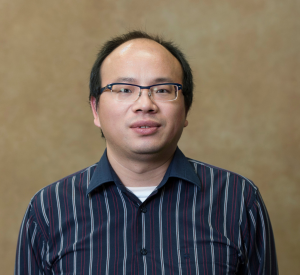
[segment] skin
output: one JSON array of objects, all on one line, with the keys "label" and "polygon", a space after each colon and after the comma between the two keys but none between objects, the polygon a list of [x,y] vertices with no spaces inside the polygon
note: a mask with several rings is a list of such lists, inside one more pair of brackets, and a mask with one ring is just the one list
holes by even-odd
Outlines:
[{"label": "skin", "polygon": [[[153,102],[148,95],[148,90],[142,90],[142,94],[135,102],[118,102],[114,100],[110,92],[104,92],[100,97],[98,108],[96,108],[96,101],[93,97],[91,102],[94,118],[94,124],[102,130],[105,136],[107,145],[107,155],[111,165],[125,186],[155,186],[160,183],[171,161],[184,127],[188,125],[183,95],[180,90],[176,100],[165,102]],[[182,69],[180,63],[171,53],[158,43],[147,39],[134,39],[123,44],[114,50],[104,61],[101,67],[100,74],[103,86],[116,82],[130,83],[145,86],[169,82],[182,84]],[[145,124],[151,124],[148,129],[141,129],[136,127]]]}]

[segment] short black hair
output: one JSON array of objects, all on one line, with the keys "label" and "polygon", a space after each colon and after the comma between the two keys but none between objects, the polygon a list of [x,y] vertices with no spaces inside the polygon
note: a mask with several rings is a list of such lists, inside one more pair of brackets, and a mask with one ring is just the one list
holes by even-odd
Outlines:
[{"label": "short black hair", "polygon": [[100,69],[104,59],[118,47],[128,41],[141,38],[149,39],[158,43],[164,47],[180,62],[183,72],[183,88],[182,92],[184,97],[186,113],[189,111],[192,104],[193,98],[193,87],[194,87],[192,71],[189,64],[181,50],[171,41],[167,41],[156,35],[151,35],[143,31],[135,30],[113,38],[105,43],[100,50],[91,71],[89,88],[90,88],[89,100],[90,102],[92,97],[96,98],[96,104],[98,105],[99,100],[100,96],[101,80],[100,75]]}]

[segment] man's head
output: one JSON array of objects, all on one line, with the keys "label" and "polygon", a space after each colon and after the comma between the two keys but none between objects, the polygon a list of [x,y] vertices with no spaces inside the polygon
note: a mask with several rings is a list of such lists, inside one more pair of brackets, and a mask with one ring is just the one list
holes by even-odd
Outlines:
[{"label": "man's head", "polygon": [[[122,156],[128,159],[139,156],[148,157],[171,156],[174,152],[184,127],[188,124],[186,116],[191,104],[192,94],[185,95],[181,87],[184,87],[184,72],[182,64],[166,47],[152,39],[143,37],[129,39],[105,54],[95,66],[101,68],[97,70],[99,76],[92,75],[91,79],[96,78],[90,82],[98,88],[102,86],[100,100],[97,93],[89,95],[93,112],[95,125],[101,129],[106,139],[107,150],[116,157]],[[149,87],[165,84],[170,83],[170,89],[166,88],[154,89]],[[117,83],[127,86],[119,91],[114,88]],[[132,90],[134,85],[136,89]]]},{"label": "man's head", "polygon": [[141,38],[149,39],[158,43],[167,49],[179,62],[182,68],[183,74],[182,82],[183,88],[182,92],[184,96],[185,106],[187,114],[192,104],[193,98],[193,77],[191,69],[183,53],[179,49],[179,48],[169,41],[167,41],[158,36],[152,36],[145,32],[139,31],[132,31],[125,34],[116,37],[106,42],[101,49],[99,53],[91,71],[90,80],[90,90],[89,101],[92,97],[96,98],[97,105],[100,97],[100,88],[104,86],[102,82],[100,72],[102,64],[105,59],[109,55],[118,47],[128,41]]}]

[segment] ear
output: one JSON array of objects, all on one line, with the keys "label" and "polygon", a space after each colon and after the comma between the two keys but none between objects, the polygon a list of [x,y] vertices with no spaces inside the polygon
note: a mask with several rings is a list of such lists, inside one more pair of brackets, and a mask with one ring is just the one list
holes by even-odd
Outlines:
[{"label": "ear", "polygon": [[94,118],[94,122],[95,126],[99,127],[100,129],[101,127],[101,125],[99,115],[97,111],[97,105],[96,98],[92,97],[91,98],[90,102]]},{"label": "ear", "polygon": [[185,120],[184,127],[187,127],[188,125],[188,120]]}]

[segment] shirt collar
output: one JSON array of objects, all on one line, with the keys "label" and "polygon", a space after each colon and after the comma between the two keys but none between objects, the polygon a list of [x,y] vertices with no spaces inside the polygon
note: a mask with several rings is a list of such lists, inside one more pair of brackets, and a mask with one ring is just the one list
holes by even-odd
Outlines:
[{"label": "shirt collar", "polygon": [[[175,178],[179,178],[190,182],[194,184],[201,189],[202,189],[201,181],[195,170],[193,166],[184,155],[178,147],[177,148],[170,164],[162,181],[157,188],[159,188],[166,184],[167,180],[172,177]],[[105,150],[93,174],[89,185],[87,191],[87,195],[97,188],[108,182],[114,182],[119,180],[116,174],[110,164],[107,157],[107,151]]]}]

